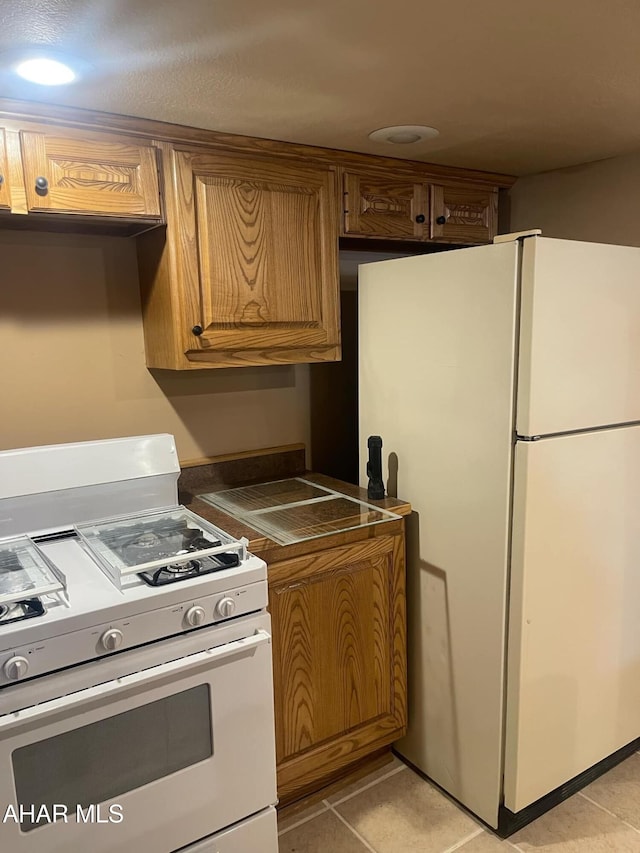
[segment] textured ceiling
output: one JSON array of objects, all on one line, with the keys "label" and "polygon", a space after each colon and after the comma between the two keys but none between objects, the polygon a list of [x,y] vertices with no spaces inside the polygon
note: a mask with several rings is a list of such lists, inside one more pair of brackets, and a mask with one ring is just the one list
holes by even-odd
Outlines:
[{"label": "textured ceiling", "polygon": [[[0,0],[0,95],[96,109],[257,136],[517,174],[531,173],[608,157],[640,148],[640,2],[636,0],[456,0],[397,0],[385,3],[372,0],[43,0]],[[89,62],[81,81],[68,87],[48,88],[22,82],[7,69],[22,45],[44,44]],[[392,124],[428,124],[441,131],[439,138],[408,147],[370,142],[366,135],[373,129]]]}]

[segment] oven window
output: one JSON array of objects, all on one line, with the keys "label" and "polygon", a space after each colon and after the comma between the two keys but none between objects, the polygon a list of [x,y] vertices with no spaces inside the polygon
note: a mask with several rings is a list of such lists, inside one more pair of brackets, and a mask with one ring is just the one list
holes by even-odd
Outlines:
[{"label": "oven window", "polygon": [[[13,769],[18,805],[29,808],[34,804],[36,816],[40,805],[46,805],[50,814],[53,804],[64,804],[74,816],[78,805],[98,804],[162,778],[210,757],[213,753],[209,685],[204,684],[123,713],[17,749],[12,754]],[[26,817],[20,828],[26,832],[38,826]]]}]

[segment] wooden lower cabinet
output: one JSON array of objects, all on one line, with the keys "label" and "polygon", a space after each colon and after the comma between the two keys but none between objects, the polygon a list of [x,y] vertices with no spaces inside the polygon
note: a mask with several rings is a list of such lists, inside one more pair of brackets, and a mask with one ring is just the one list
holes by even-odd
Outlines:
[{"label": "wooden lower cabinet", "polygon": [[404,534],[378,535],[345,546],[331,548],[269,565],[269,606],[272,617],[278,795],[283,804],[318,789],[349,766],[404,735],[406,724],[406,642]]}]

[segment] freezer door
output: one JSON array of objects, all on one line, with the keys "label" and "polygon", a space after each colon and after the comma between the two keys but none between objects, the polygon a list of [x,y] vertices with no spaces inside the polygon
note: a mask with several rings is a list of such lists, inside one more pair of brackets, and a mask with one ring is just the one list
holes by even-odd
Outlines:
[{"label": "freezer door", "polygon": [[517,407],[517,433],[523,436],[543,435],[640,420],[640,248],[636,248],[534,237],[523,240],[521,315]]},{"label": "freezer door", "polygon": [[640,471],[640,427],[633,426],[517,443],[515,458],[514,509],[509,630],[505,762],[505,805],[515,813],[640,736]]}]

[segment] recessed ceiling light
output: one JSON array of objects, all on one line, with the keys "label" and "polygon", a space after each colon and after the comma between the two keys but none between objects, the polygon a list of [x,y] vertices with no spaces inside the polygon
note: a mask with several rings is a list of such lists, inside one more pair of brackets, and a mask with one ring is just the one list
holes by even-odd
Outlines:
[{"label": "recessed ceiling light", "polygon": [[437,137],[440,131],[432,127],[413,125],[406,125],[404,126],[392,126],[383,128],[376,130],[369,134],[369,139],[375,142],[384,142],[394,144],[412,144]]},{"label": "recessed ceiling light", "polygon": [[72,83],[76,78],[76,73],[71,67],[60,61],[44,57],[36,57],[19,62],[15,67],[15,72],[24,79],[40,85],[52,86]]}]

